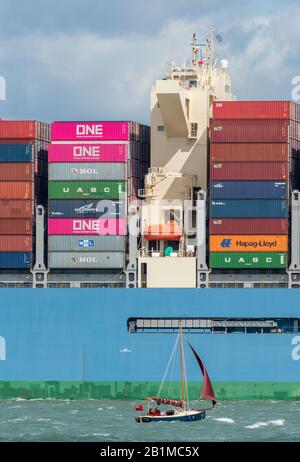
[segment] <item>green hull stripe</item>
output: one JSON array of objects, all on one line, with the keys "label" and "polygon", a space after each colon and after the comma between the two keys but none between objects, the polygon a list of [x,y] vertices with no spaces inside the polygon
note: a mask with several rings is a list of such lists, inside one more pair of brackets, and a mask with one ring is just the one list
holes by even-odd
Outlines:
[{"label": "green hull stripe", "polygon": [[[87,381],[83,382],[77,381],[0,381],[0,399],[24,398],[27,399],[42,398],[63,399],[115,399],[120,400],[135,399],[143,399],[150,396],[155,396],[159,388],[160,382],[128,381],[129,382],[116,381]],[[263,400],[267,399],[282,400],[300,400],[300,382],[214,382],[214,387],[217,399],[222,400]],[[180,395],[181,385],[179,381],[170,385],[166,382],[161,396],[172,396],[173,399],[180,399]],[[199,383],[193,382],[189,384],[189,399],[194,400],[199,399],[200,387]]]}]

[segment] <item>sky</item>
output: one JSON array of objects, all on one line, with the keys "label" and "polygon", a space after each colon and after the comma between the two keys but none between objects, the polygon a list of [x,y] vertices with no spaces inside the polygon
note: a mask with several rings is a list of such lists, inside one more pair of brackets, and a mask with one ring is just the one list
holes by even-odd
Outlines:
[{"label": "sky", "polygon": [[174,59],[180,64],[190,57],[190,43],[194,31],[202,42],[213,24],[224,40],[217,47],[217,58],[228,60],[233,90],[239,99],[291,99],[292,78],[300,74],[300,16],[296,0],[265,0],[244,2],[233,0],[102,0],[0,0],[0,75],[6,80],[6,101],[0,101],[0,117],[5,118],[51,120],[134,120],[149,124],[150,114],[150,91],[155,80],[164,76],[169,59]]}]

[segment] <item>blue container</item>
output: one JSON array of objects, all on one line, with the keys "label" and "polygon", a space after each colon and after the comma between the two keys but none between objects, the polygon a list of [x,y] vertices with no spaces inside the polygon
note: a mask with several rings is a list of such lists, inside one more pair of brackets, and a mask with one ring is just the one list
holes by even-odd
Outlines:
[{"label": "blue container", "polygon": [[0,146],[0,162],[6,162],[4,163],[14,162],[18,162],[29,163],[34,161],[34,146],[25,144],[4,144]]},{"label": "blue container", "polygon": [[210,181],[210,191],[212,199],[284,199],[287,197],[288,187],[288,183],[284,181]]},{"label": "blue container", "polygon": [[210,204],[210,214],[211,218],[286,218],[288,214],[288,204],[286,201],[278,200],[229,200],[225,199],[223,200],[212,200]]},{"label": "blue container", "polygon": [[31,268],[32,257],[32,253],[20,252],[0,252],[0,268],[5,269],[26,269]]}]

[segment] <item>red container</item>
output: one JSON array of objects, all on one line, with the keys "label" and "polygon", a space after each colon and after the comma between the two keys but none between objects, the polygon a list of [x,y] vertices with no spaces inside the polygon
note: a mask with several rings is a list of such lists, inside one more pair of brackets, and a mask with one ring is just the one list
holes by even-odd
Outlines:
[{"label": "red container", "polygon": [[11,219],[0,218],[0,235],[32,235],[32,219],[30,218],[9,218]]},{"label": "red container", "polygon": [[33,183],[31,182],[0,182],[0,199],[19,199],[32,200],[33,198]]},{"label": "red container", "polygon": [[289,129],[290,123],[286,120],[220,120],[216,121],[212,121],[210,132],[211,142],[218,143],[284,143],[289,141]]},{"label": "red container", "polygon": [[232,162],[289,162],[289,147],[288,143],[281,144],[279,143],[226,143],[212,143],[210,146],[210,157],[211,161]]},{"label": "red container", "polygon": [[0,218],[32,218],[34,210],[33,201],[29,200],[0,200]]},{"label": "red container", "polygon": [[25,139],[32,138],[38,138],[38,133],[39,131],[38,126],[38,122],[31,120],[25,121],[17,120],[19,121],[11,120],[8,121],[4,120],[0,120],[0,138],[21,138]]},{"label": "red container", "polygon": [[246,218],[245,219],[239,218],[210,218],[210,235],[241,235],[245,234],[258,235],[273,235],[288,234],[288,219],[276,218],[264,218],[260,219]]},{"label": "red container", "polygon": [[210,166],[210,176],[211,180],[287,180],[289,177],[289,162],[243,162],[245,163],[237,162],[212,162]]},{"label": "red container", "polygon": [[264,119],[262,120],[271,119],[290,119],[295,117],[295,109],[292,102],[286,101],[216,101],[213,104],[213,119],[218,120],[233,119],[237,120]]},{"label": "red container", "polygon": [[11,235],[5,235],[7,236],[2,235],[0,239],[0,252],[31,252],[32,250],[32,236],[25,236],[15,235],[17,236]]},{"label": "red container", "polygon": [[33,181],[33,163],[0,163],[0,181]]}]

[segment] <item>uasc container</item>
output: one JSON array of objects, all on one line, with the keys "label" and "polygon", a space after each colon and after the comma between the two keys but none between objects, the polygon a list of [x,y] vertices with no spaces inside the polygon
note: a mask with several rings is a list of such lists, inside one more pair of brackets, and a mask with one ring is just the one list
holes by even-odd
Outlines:
[{"label": "uasc container", "polygon": [[288,236],[284,235],[226,235],[211,235],[209,246],[211,252],[281,252],[288,252]]},{"label": "uasc container", "polygon": [[212,180],[287,180],[289,176],[289,164],[285,162],[218,162],[211,162],[210,175]]},{"label": "uasc container", "polygon": [[288,218],[244,218],[246,219],[238,218],[211,218],[209,222],[210,235],[230,235],[241,234],[262,235],[271,235],[288,234]]},{"label": "uasc container", "polygon": [[95,180],[121,180],[125,181],[127,178],[127,168],[126,163],[99,163],[49,163],[49,180],[68,180],[72,181]]},{"label": "uasc container", "polygon": [[50,252],[48,256],[49,264],[49,268],[74,269],[123,269],[125,264],[125,254],[118,252],[92,252],[88,253],[76,252]]},{"label": "uasc container", "polygon": [[95,198],[104,199],[102,198],[111,199],[119,199],[126,194],[126,183],[121,181],[51,181],[48,186],[49,199],[76,199]]},{"label": "uasc container", "polygon": [[48,236],[48,246],[49,252],[126,252],[126,236],[118,236],[108,235],[102,236],[88,235],[83,237],[73,236],[57,236]]},{"label": "uasc container", "polygon": [[286,218],[288,215],[288,205],[286,201],[276,200],[237,200],[224,199],[220,200],[211,200],[210,214],[211,218]]},{"label": "uasc container", "polygon": [[123,143],[95,144],[52,144],[49,147],[49,154],[48,156],[49,162],[68,162],[72,163],[74,162],[78,163],[99,162],[127,162],[128,156],[128,144]]},{"label": "uasc container", "polygon": [[48,217],[51,218],[124,218],[126,214],[126,201],[114,201],[106,199],[94,200],[70,200],[50,200],[48,204]]},{"label": "uasc container", "polygon": [[222,180],[220,181],[210,181],[210,193],[212,199],[283,199],[288,197],[288,183],[284,181],[238,181]]},{"label": "uasc container", "polygon": [[288,254],[283,252],[231,252],[227,253],[221,252],[211,252],[209,256],[210,268],[215,269],[287,269]]}]

